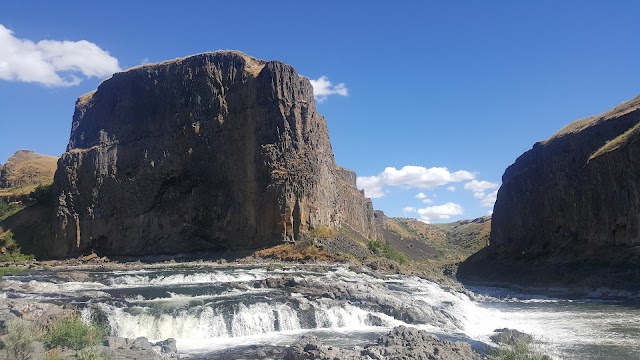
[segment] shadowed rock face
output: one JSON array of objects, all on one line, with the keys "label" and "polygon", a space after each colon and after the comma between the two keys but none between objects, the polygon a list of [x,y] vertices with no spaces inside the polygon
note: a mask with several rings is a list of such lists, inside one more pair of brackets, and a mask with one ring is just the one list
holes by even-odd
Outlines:
[{"label": "shadowed rock face", "polygon": [[[603,114],[571,123],[546,141],[537,143],[506,170],[494,209],[489,247],[467,261],[460,269],[460,276],[476,278],[486,276],[509,280],[512,275],[521,279],[528,270],[535,277],[551,281],[583,270],[583,278],[589,277],[588,272],[598,267],[598,274],[602,275],[602,268],[616,268],[620,276],[639,279],[637,261],[640,256],[640,164],[640,96]],[[500,271],[495,259],[509,263],[509,271]],[[549,267],[548,264],[564,265],[564,268]],[[496,273],[486,273],[486,268],[493,268]],[[580,282],[580,277],[575,277],[571,281]]]},{"label": "shadowed rock face", "polygon": [[52,250],[58,255],[67,255],[93,249],[108,254],[148,254],[259,247],[302,236],[311,228],[321,225],[336,227],[346,224],[367,236],[374,235],[372,203],[362,195],[335,164],[325,119],[316,112],[311,83],[290,66],[276,61],[261,61],[235,51],[219,51],[135,68],[117,74],[77,101],[68,149],[61,158],[54,182],[57,222]]}]

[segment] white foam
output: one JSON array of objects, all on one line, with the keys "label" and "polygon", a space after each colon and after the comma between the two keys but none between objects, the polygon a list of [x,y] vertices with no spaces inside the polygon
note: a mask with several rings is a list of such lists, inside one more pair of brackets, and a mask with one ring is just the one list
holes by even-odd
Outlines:
[{"label": "white foam", "polygon": [[266,278],[266,271],[261,271],[253,270],[246,272],[233,272],[229,273],[224,271],[202,272],[183,274],[180,273],[168,275],[128,275],[116,277],[110,280],[110,284],[116,287],[162,286],[173,285],[204,284],[239,282],[244,282],[256,280],[261,280]]}]

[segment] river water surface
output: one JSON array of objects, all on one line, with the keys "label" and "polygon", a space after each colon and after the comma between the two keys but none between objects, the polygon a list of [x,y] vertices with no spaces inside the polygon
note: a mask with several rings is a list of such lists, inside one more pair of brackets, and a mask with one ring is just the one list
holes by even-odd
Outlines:
[{"label": "river water surface", "polygon": [[[302,334],[315,334],[328,344],[344,346],[365,345],[398,324],[410,325],[432,332],[444,338],[468,341],[476,348],[487,342],[494,329],[507,327],[532,334],[537,340],[536,346],[558,359],[640,359],[640,304],[608,301],[559,299],[512,293],[506,289],[472,287],[472,292],[462,292],[413,276],[377,276],[353,272],[341,266],[317,267],[294,266],[276,267],[266,266],[196,266],[118,271],[89,271],[81,277],[69,275],[69,271],[43,271],[5,277],[5,286],[0,292],[0,297],[76,304],[85,319],[108,321],[112,335],[132,338],[144,336],[152,340],[177,339],[178,350],[183,357],[196,359],[233,358],[233,354],[263,346],[284,346],[294,341]],[[382,299],[379,306],[372,302],[353,301],[332,295],[318,295],[325,286],[329,294],[334,287],[348,293],[365,283],[369,299]],[[264,286],[265,279],[281,278],[324,285],[314,294],[297,292],[296,287],[278,286]],[[405,307],[419,313],[417,317],[401,315]]]}]

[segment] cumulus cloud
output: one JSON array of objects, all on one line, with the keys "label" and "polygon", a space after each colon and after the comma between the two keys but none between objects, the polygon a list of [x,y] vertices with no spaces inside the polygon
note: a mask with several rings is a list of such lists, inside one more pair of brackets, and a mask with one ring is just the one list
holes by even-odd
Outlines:
[{"label": "cumulus cloud", "polygon": [[85,78],[93,77],[104,78],[120,70],[117,59],[93,43],[85,40],[71,41],[42,40],[36,43],[28,39],[17,38],[11,30],[0,24],[0,79],[4,80],[37,83],[52,87],[65,87],[77,85]]},{"label": "cumulus cloud", "polygon": [[417,209],[417,212],[420,216],[421,220],[428,222],[435,220],[445,220],[449,219],[453,216],[465,214],[462,205],[451,202],[444,203],[446,204],[427,207],[425,208]]},{"label": "cumulus cloud", "polygon": [[401,210],[405,213],[414,213],[418,210],[414,207],[405,207]]},{"label": "cumulus cloud", "polygon": [[369,177],[357,177],[357,187],[360,189],[364,189],[366,196],[370,198],[380,198],[384,196],[384,192],[380,183],[377,177],[373,176]]},{"label": "cumulus cloud", "polygon": [[[473,192],[473,196],[480,201],[481,206],[488,207],[493,207],[497,197],[497,189],[499,186],[498,184],[487,181],[480,181],[475,179],[466,183],[464,186],[465,189]],[[495,191],[488,193],[486,191],[492,189],[496,189]]]},{"label": "cumulus cloud", "polygon": [[486,193],[484,192],[474,192],[473,195],[475,198],[480,199],[484,198],[486,195]]},{"label": "cumulus cloud", "polygon": [[394,167],[388,167],[382,172],[376,176],[362,177],[357,177],[357,184],[359,189],[364,189],[366,196],[374,198],[384,196],[383,186],[400,186],[410,188],[420,188],[427,189],[448,184],[452,182],[459,182],[471,180],[475,178],[474,174],[465,170],[461,170],[454,172],[450,172],[446,167],[437,167],[427,168],[419,166],[405,166],[399,170]]},{"label": "cumulus cloud", "polygon": [[498,187],[498,184],[487,181],[482,181],[476,180],[474,179],[464,185],[464,189],[469,190],[473,192],[485,192],[485,191],[490,189],[494,189]]},{"label": "cumulus cloud", "polygon": [[415,194],[415,198],[420,199],[426,199],[427,197],[427,195],[423,192],[421,192],[416,195]]},{"label": "cumulus cloud", "polygon": [[495,202],[497,198],[497,194],[498,190],[496,190],[481,198],[480,201],[481,205],[485,207],[493,207]]},{"label": "cumulus cloud", "polygon": [[421,201],[426,204],[430,204],[434,201],[432,199],[426,198]]},{"label": "cumulus cloud", "polygon": [[333,95],[348,96],[349,91],[344,83],[340,83],[333,85],[326,76],[322,76],[316,80],[310,79],[311,85],[313,86],[314,96],[316,100],[320,103],[324,102],[328,96]]},{"label": "cumulus cloud", "polygon": [[454,186],[451,186],[447,187],[447,190],[451,192],[455,192],[456,191],[456,187]]}]

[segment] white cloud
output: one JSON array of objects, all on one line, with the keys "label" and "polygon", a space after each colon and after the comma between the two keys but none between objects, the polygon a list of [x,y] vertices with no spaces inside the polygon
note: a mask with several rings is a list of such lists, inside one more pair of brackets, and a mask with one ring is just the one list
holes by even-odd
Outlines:
[{"label": "white cloud", "polygon": [[120,70],[117,59],[93,43],[85,40],[71,41],[42,40],[36,43],[30,40],[17,38],[12,31],[0,24],[0,79],[4,80],[37,83],[52,87],[65,87],[77,85],[85,78],[93,77],[104,78]]},{"label": "white cloud", "polygon": [[488,216],[492,216],[493,212],[493,210],[489,210],[487,213]]},{"label": "white cloud", "polygon": [[420,216],[423,221],[429,222],[432,220],[445,220],[450,218],[453,216],[465,214],[462,205],[451,202],[446,203],[441,205],[432,206],[424,208],[418,209],[417,212]]},{"label": "white cloud", "polygon": [[485,191],[490,189],[494,189],[498,187],[498,184],[486,181],[484,181],[472,180],[464,185],[464,188],[473,192],[485,192]]},{"label": "white cloud", "polygon": [[414,213],[418,210],[414,207],[405,207],[401,210],[405,213]]},{"label": "white cloud", "polygon": [[451,186],[447,187],[447,190],[453,192],[457,191],[456,190],[456,187],[454,186]]},{"label": "white cloud", "polygon": [[333,85],[326,76],[322,76],[316,80],[310,79],[311,85],[313,86],[314,96],[319,103],[321,103],[325,101],[329,95],[349,96],[349,91],[344,83],[340,83]]},{"label": "white cloud", "polygon": [[423,192],[421,192],[416,195],[415,196],[416,199],[422,199],[422,202],[428,204],[432,203],[432,200],[428,198],[426,194]]},{"label": "white cloud", "polygon": [[399,170],[394,167],[388,167],[377,176],[363,177],[357,177],[357,187],[364,190],[367,197],[384,197],[383,186],[401,186],[411,188],[424,188],[428,189],[454,182],[460,182],[474,179],[475,175],[469,171],[461,170],[454,172],[449,172],[448,168],[440,167],[427,168],[419,166],[405,166]]},{"label": "white cloud", "polygon": [[497,194],[498,190],[496,190],[490,193],[480,200],[481,205],[485,207],[493,207],[495,202],[497,198]]},{"label": "white cloud", "polygon": [[[493,207],[496,200],[499,185],[498,184],[486,181],[479,181],[474,179],[474,180],[467,182],[464,186],[465,189],[473,192],[473,196],[480,201],[481,206],[488,207]],[[497,189],[493,191],[487,194],[487,190],[491,189]]]},{"label": "white cloud", "polygon": [[368,177],[357,177],[357,187],[360,189],[364,189],[366,196],[370,198],[380,198],[384,196],[384,192],[378,178],[375,176]]}]

